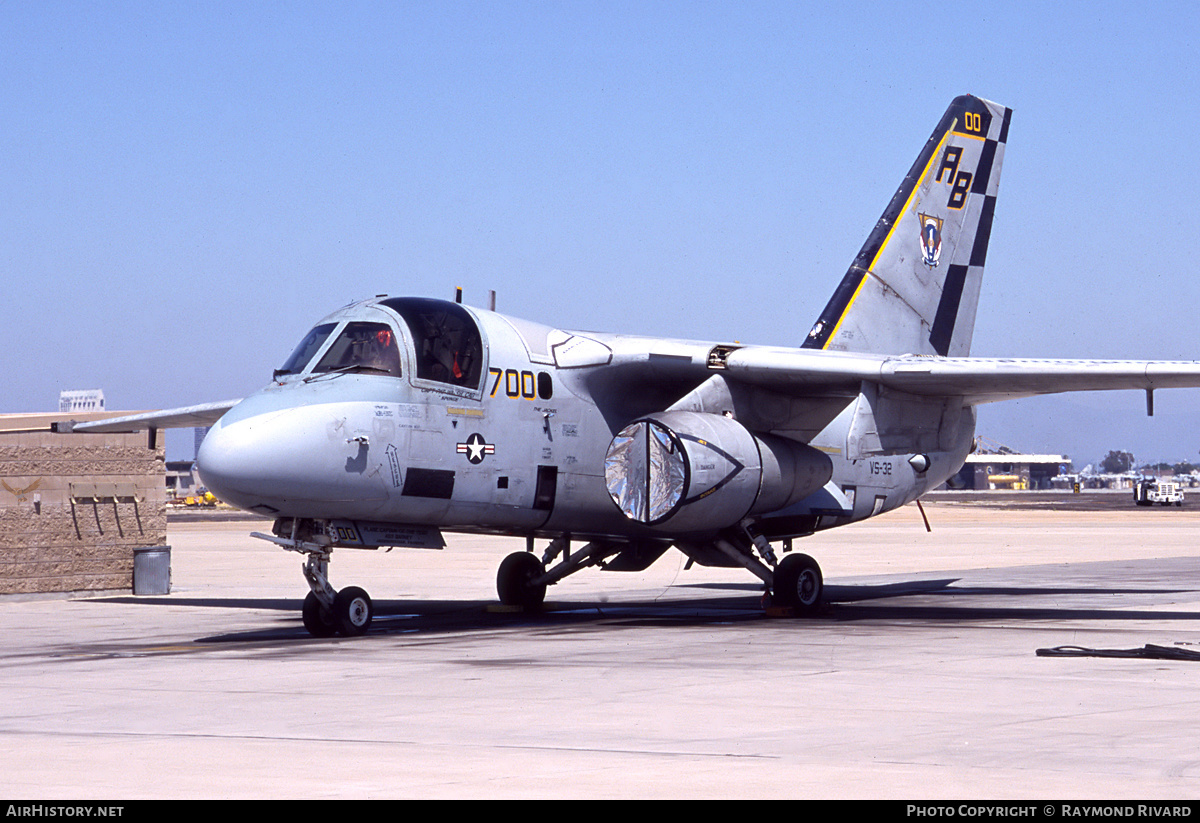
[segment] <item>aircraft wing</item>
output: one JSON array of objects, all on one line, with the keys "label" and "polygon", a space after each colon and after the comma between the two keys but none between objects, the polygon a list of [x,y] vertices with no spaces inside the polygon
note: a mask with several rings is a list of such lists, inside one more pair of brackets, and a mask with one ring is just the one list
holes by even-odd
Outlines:
[{"label": "aircraft wing", "polygon": [[1200,387],[1200,361],[1144,361],[891,356],[748,347],[730,352],[724,365],[730,375],[741,381],[785,391],[800,391],[829,386],[850,386],[861,381],[869,381],[906,393],[927,396],[960,396],[970,405],[1060,392]]},{"label": "aircraft wing", "polygon": [[231,400],[129,415],[101,420],[75,423],[70,427],[71,431],[91,433],[126,433],[155,428],[178,428],[211,426],[231,408],[238,403],[240,399]]}]

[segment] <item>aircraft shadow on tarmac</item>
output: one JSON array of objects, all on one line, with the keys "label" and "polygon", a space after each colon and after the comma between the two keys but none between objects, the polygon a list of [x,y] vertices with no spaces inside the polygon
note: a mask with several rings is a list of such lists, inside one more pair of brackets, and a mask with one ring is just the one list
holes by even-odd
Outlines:
[{"label": "aircraft shadow on tarmac", "polygon": [[[469,600],[376,600],[371,635],[502,631],[525,627],[553,629],[659,627],[746,624],[767,620],[772,626],[791,625],[800,630],[815,623],[863,621],[884,622],[927,622],[1083,620],[1124,621],[1155,620],[1200,620],[1200,611],[1149,608],[1174,602],[1174,596],[1197,589],[1130,586],[1066,586],[958,585],[960,577],[861,585],[826,585],[827,602],[821,613],[811,618],[787,620],[773,619],[762,609],[762,586],[754,583],[678,585],[670,598],[562,601],[550,598],[542,612],[497,610],[495,601]],[[113,603],[280,611],[289,613],[287,624],[196,638],[197,643],[213,643],[297,640],[314,642],[300,623],[300,599],[125,597],[104,598]],[[697,591],[696,597],[678,597],[680,589]],[[1127,606],[1113,608],[1123,600]]]}]

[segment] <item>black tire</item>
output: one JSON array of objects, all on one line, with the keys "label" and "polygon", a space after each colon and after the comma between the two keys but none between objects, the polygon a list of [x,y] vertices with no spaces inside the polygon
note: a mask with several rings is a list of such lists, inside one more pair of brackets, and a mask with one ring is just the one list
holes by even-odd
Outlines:
[{"label": "black tire", "polygon": [[798,614],[812,614],[821,606],[823,599],[823,578],[819,565],[809,556],[802,554],[792,554],[785,557],[775,570],[773,592],[775,603],[793,608]]},{"label": "black tire", "polygon": [[365,634],[370,627],[373,617],[373,605],[371,599],[363,589],[351,586],[340,590],[335,597],[333,611],[339,634],[349,637]]},{"label": "black tire", "polygon": [[332,612],[323,605],[311,590],[304,599],[302,610],[303,623],[307,631],[314,637],[330,637],[337,633],[337,626]]},{"label": "black tire", "polygon": [[501,604],[534,608],[539,607],[544,601],[546,584],[535,585],[531,582],[546,573],[543,564],[536,556],[528,552],[516,552],[505,558],[500,565],[497,576],[497,590]]}]

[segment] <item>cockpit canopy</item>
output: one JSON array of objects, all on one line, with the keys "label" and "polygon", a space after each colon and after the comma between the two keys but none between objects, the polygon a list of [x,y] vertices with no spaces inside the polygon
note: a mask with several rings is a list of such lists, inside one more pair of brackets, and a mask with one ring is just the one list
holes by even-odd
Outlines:
[{"label": "cockpit canopy", "polygon": [[[481,333],[472,315],[459,304],[425,298],[388,298],[375,303],[398,314],[405,327],[398,330],[411,341],[410,355],[416,378],[472,389],[478,388],[484,371],[484,351]],[[327,321],[314,327],[275,373],[275,377],[309,371],[314,374],[337,372],[379,373],[398,377],[402,375],[402,359],[397,339],[397,331],[390,323],[351,320],[347,322]]]},{"label": "cockpit canopy", "polygon": [[478,387],[482,375],[483,363],[482,341],[479,329],[471,315],[460,305],[439,300],[420,298],[393,298],[381,301],[381,305],[388,307],[401,316],[407,324],[415,347],[417,377],[465,387]]}]

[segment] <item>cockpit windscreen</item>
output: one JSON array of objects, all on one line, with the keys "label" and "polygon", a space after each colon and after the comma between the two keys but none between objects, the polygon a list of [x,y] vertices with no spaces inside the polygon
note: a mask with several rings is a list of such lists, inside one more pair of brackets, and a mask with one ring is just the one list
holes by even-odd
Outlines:
[{"label": "cockpit windscreen", "polygon": [[319,362],[312,368],[313,373],[358,370],[379,372],[397,376],[401,376],[401,363],[395,334],[391,327],[385,323],[363,322],[350,322]]},{"label": "cockpit windscreen", "polygon": [[275,377],[290,374],[296,374],[302,371],[323,345],[336,326],[336,323],[328,323],[315,326],[294,350],[283,365],[275,371]]}]

